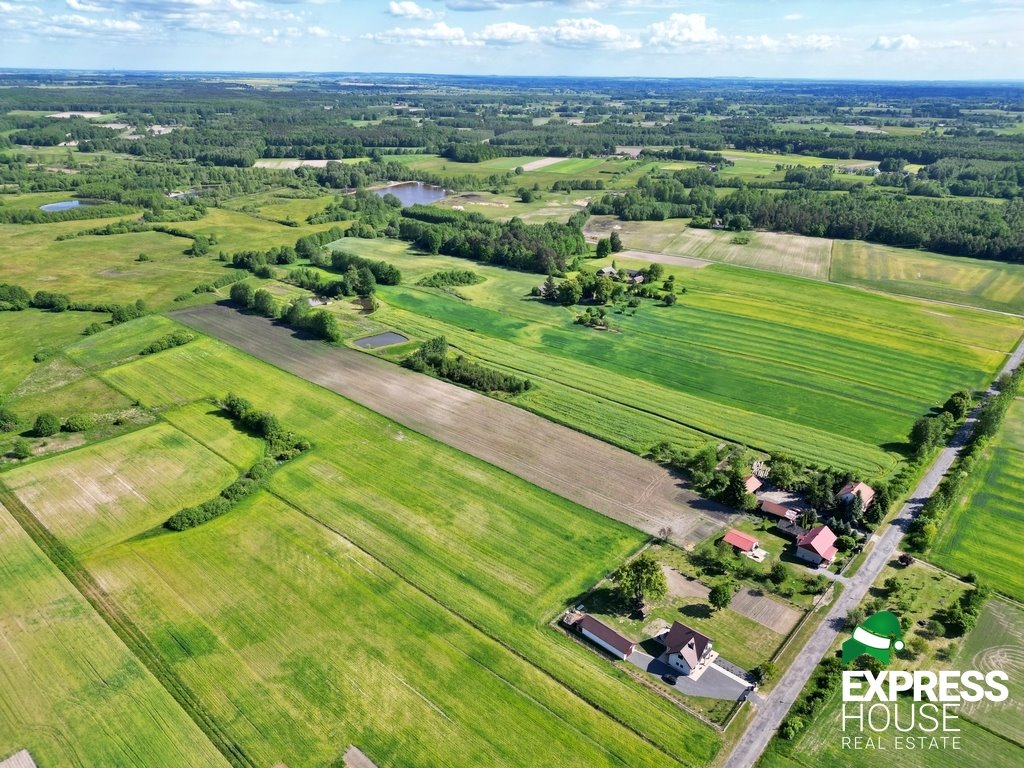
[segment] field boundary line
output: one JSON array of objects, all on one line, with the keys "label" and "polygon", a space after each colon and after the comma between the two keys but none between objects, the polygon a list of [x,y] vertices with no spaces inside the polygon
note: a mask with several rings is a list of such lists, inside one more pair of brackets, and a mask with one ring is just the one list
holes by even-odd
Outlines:
[{"label": "field boundary line", "polygon": [[258,764],[223,730],[215,718],[205,710],[199,698],[164,660],[145,635],[110,595],[100,585],[72,551],[41,523],[26,505],[0,479],[0,502],[44,555],[67,579],[77,592],[81,595],[139,663],[148,670],[229,764],[237,768],[258,768]]},{"label": "field boundary line", "polygon": [[460,611],[446,604],[373,553],[354,541],[339,529],[305,510],[269,487],[264,490],[290,508],[343,540],[378,564],[389,573],[438,606],[486,637],[577,698],[636,736],[667,757],[677,761],[678,757],[668,752],[646,735],[638,731],[582,692],[574,688],[537,664],[521,652],[490,632]]}]

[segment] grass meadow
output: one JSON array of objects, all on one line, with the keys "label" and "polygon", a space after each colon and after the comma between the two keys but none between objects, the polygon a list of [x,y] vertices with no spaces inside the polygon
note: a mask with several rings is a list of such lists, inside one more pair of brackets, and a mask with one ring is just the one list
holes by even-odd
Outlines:
[{"label": "grass meadow", "polygon": [[0,644],[0,756],[28,748],[39,766],[98,765],[120,768],[194,765],[228,768],[224,759],[158,683],[42,553],[4,507],[0,508],[0,629],[4,642]]},{"label": "grass meadow", "polygon": [[1024,465],[1024,401],[1018,398],[1009,408],[1000,432],[986,447],[982,458],[966,483],[963,498],[945,515],[939,534],[929,552],[929,558],[938,564],[959,573],[975,572],[981,582],[1017,600],[1024,600],[1024,578],[1016,550],[1006,542],[1016,541],[1024,521],[1020,500],[1024,491],[1024,477],[1021,470]]}]

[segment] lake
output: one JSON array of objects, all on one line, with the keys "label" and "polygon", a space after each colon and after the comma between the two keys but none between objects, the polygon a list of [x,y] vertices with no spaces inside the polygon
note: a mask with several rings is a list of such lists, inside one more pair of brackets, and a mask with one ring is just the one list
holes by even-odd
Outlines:
[{"label": "lake", "polygon": [[440,187],[416,181],[397,184],[375,191],[380,196],[391,194],[398,198],[404,207],[419,204],[429,204],[442,199],[448,195],[447,190]]},{"label": "lake", "polygon": [[42,205],[38,208],[45,212],[56,212],[91,204],[87,202],[75,199],[77,200],[68,200]]}]

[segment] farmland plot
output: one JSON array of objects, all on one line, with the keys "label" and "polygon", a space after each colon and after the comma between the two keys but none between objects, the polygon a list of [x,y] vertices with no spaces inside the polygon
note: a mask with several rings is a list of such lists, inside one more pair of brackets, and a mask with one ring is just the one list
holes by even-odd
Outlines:
[{"label": "farmland plot", "polygon": [[[627,676],[605,660],[546,626],[564,605],[639,546],[644,536],[415,433],[319,388],[275,370],[221,344],[203,340],[113,369],[104,375],[127,392],[155,405],[185,404],[229,388],[261,407],[271,407],[286,427],[312,439],[313,451],[283,467],[272,479],[271,491],[326,527],[350,538],[361,548],[428,595],[508,647],[598,709],[604,711],[685,762],[707,760],[716,748],[714,736],[671,704],[629,683]],[[306,348],[330,350],[327,346],[297,343],[291,352],[304,359]],[[233,511],[224,520],[248,516],[247,507]],[[174,538],[165,536],[125,545],[131,547]],[[399,396],[404,388],[395,386],[391,394]],[[354,352],[355,358],[380,362]]]},{"label": "farmland plot", "polygon": [[11,470],[3,475],[4,482],[39,519],[74,551],[81,552],[132,536],[160,524],[174,512],[213,496],[237,477],[236,469],[183,433],[166,424],[158,424],[95,445]]},{"label": "farmland plot", "polygon": [[5,756],[23,748],[29,750],[39,766],[108,766],[112,768],[141,768],[191,766],[227,767],[227,763],[171,698],[27,536],[4,507],[0,506],[0,665],[0,755]]}]

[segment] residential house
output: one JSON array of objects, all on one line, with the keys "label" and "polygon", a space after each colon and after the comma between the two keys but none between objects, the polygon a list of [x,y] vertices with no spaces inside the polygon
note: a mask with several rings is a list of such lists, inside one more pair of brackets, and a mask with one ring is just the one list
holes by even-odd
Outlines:
[{"label": "residential house", "polygon": [[642,272],[638,270],[626,269],[621,271],[620,275],[625,275],[625,281],[634,284],[640,284],[644,282],[644,276]]},{"label": "residential house", "polygon": [[606,651],[616,658],[625,659],[634,652],[635,644],[630,640],[602,622],[590,615],[571,612],[566,614],[563,622],[569,627]]},{"label": "residential house", "polygon": [[835,546],[836,534],[826,525],[822,525],[809,530],[796,538],[796,556],[816,566],[829,566],[834,560],[838,550]]},{"label": "residential house", "polygon": [[761,480],[753,474],[752,474],[744,478],[744,485],[748,493],[756,493],[761,488],[763,484]]},{"label": "residential house", "polygon": [[616,277],[618,274],[618,270],[614,267],[610,266],[606,266],[597,271],[597,275],[600,277],[602,276],[612,278]]},{"label": "residential house", "polygon": [[689,675],[703,664],[710,663],[715,658],[712,654],[712,641],[706,636],[679,622],[674,622],[671,628],[658,639],[664,644],[668,664],[674,669],[685,675]]},{"label": "residential house", "polygon": [[873,500],[875,493],[874,489],[862,482],[851,482],[844,486],[840,491],[838,496],[841,501],[847,504],[851,504],[858,493],[860,495],[864,509],[868,508]]}]

